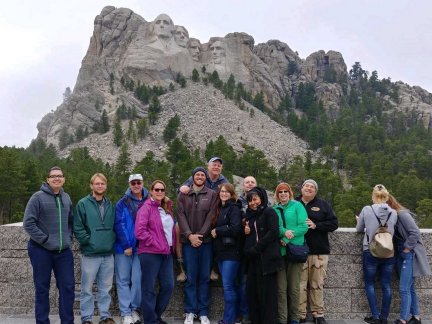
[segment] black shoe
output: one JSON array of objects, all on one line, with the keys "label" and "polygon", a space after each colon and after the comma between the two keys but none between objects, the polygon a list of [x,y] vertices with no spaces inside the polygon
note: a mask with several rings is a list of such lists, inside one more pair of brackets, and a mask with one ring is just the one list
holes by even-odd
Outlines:
[{"label": "black shoe", "polygon": [[305,318],[301,318],[299,322],[300,323],[302,324],[307,322],[307,319]]},{"label": "black shoe", "polygon": [[380,324],[387,324],[388,322],[388,320],[386,319],[380,319]]},{"label": "black shoe", "polygon": [[398,319],[394,321],[394,324],[403,324],[403,322],[399,319]]},{"label": "black shoe", "polygon": [[322,317],[314,317],[314,319],[313,319],[315,324],[327,324],[327,322],[324,317],[320,316]]},{"label": "black shoe", "polygon": [[364,322],[370,324],[381,324],[381,320],[379,319],[377,319],[372,316],[369,316],[364,318]]},{"label": "black shoe", "polygon": [[421,319],[417,319],[416,317],[412,316],[411,319],[406,323],[411,324],[421,324]]}]

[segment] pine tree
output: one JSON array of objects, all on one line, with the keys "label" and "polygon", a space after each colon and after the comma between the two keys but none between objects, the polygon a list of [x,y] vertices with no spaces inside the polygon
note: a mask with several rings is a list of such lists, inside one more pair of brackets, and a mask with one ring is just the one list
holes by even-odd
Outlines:
[{"label": "pine tree", "polygon": [[194,68],[192,72],[192,81],[195,82],[199,82],[200,80],[199,72]]},{"label": "pine tree", "polygon": [[148,132],[148,129],[147,122],[146,118],[141,118],[141,119],[137,121],[136,126],[137,130],[137,134],[140,140],[144,139]]},{"label": "pine tree", "polygon": [[177,114],[169,120],[164,130],[163,134],[163,138],[166,143],[170,141],[176,137],[177,131],[180,125],[180,119]]},{"label": "pine tree", "polygon": [[114,139],[114,143],[119,147],[122,145],[124,136],[123,131],[121,125],[120,119],[118,118],[115,119],[113,135]]}]

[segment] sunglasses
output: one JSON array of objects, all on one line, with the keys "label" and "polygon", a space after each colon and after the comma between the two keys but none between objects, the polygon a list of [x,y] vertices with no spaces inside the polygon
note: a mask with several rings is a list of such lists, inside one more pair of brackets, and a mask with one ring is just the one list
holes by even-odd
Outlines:
[{"label": "sunglasses", "polygon": [[129,183],[133,186],[137,185],[141,185],[142,183],[142,181],[132,181]]},{"label": "sunglasses", "polygon": [[282,190],[278,192],[279,194],[284,193],[289,193],[289,191],[287,190]]},{"label": "sunglasses", "polygon": [[158,192],[165,192],[165,188],[154,188],[153,191]]},{"label": "sunglasses", "polygon": [[58,179],[64,178],[64,175],[52,175],[48,176],[48,178],[53,179],[57,178]]}]

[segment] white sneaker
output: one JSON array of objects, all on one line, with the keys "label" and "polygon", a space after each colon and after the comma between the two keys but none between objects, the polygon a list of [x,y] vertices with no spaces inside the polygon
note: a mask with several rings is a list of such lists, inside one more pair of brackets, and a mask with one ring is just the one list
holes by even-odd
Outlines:
[{"label": "white sneaker", "polygon": [[120,323],[125,324],[134,324],[134,323],[133,319],[131,315],[127,315],[122,318],[122,322]]},{"label": "white sneaker", "polygon": [[210,321],[208,317],[206,316],[200,316],[199,319],[200,317],[201,324],[210,324]]},{"label": "white sneaker", "polygon": [[139,313],[135,310],[132,313],[132,319],[134,324],[138,324],[141,323],[141,317]]},{"label": "white sneaker", "polygon": [[194,319],[196,316],[195,314],[191,313],[186,313],[185,316],[184,324],[193,324]]}]

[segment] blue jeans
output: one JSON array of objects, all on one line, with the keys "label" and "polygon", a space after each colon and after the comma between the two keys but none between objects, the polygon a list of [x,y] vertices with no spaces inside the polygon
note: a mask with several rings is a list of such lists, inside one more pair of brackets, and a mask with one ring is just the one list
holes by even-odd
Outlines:
[{"label": "blue jeans", "polygon": [[208,311],[210,300],[210,275],[212,264],[212,243],[204,243],[199,247],[195,248],[188,244],[182,244],[184,264],[186,269],[187,280],[184,286],[184,293],[185,297],[184,302],[184,313],[193,313],[199,316],[208,316]]},{"label": "blue jeans", "polygon": [[408,321],[409,314],[416,315],[420,315],[420,310],[418,305],[418,301],[415,289],[415,279],[413,275],[413,261],[414,255],[412,251],[408,253],[400,252],[397,257],[397,268],[399,275],[400,279],[399,288],[399,292],[401,301],[400,310],[400,319]]},{"label": "blue jeans", "polygon": [[[174,289],[174,282],[173,259],[171,254],[167,255],[161,254],[142,253],[139,256],[142,272],[141,288],[142,292],[142,307],[144,323],[147,324],[153,323],[158,324],[161,320],[162,315],[168,305]],[[155,289],[155,285],[158,280],[159,286],[159,293],[156,293]]]},{"label": "blue jeans", "polygon": [[[363,251],[363,270],[364,274],[365,290],[371,312],[375,319],[386,319],[388,318],[391,300],[391,284],[392,274],[395,263],[395,258],[377,258],[371,255],[370,251],[368,250]],[[382,293],[382,299],[381,314],[378,310],[374,284],[375,284],[375,279],[377,272],[379,275]]]},{"label": "blue jeans", "polygon": [[116,285],[121,316],[131,315],[133,310],[139,310],[141,307],[141,268],[139,258],[137,252],[129,256],[119,253],[115,255],[115,269]]},{"label": "blue jeans", "polygon": [[246,294],[246,283],[247,279],[246,268],[246,261],[242,261],[237,273],[237,288],[236,286],[238,299],[237,302],[237,317],[241,318],[249,316],[248,315],[247,297]]},{"label": "blue jeans", "polygon": [[61,323],[70,324],[74,323],[73,305],[75,297],[75,289],[74,266],[73,255],[70,249],[66,249],[61,252],[48,250],[31,240],[28,242],[28,253],[33,269],[33,277],[35,289],[35,318],[37,324],[50,324],[49,315],[50,309],[49,296],[51,277],[51,273],[54,272],[57,288],[59,292],[59,312]]},{"label": "blue jeans", "polygon": [[92,290],[94,281],[96,281],[97,287],[97,302],[101,320],[111,317],[109,310],[111,300],[110,291],[112,286],[114,271],[114,255],[106,256],[96,256],[94,257],[81,255],[81,287],[80,302],[81,322],[91,321],[94,313],[94,299]]},{"label": "blue jeans", "polygon": [[237,302],[238,296],[235,282],[238,274],[238,270],[240,266],[240,261],[230,260],[225,260],[217,262],[222,279],[224,295],[224,310],[223,319],[224,323],[229,324],[235,323],[237,312]]}]

